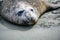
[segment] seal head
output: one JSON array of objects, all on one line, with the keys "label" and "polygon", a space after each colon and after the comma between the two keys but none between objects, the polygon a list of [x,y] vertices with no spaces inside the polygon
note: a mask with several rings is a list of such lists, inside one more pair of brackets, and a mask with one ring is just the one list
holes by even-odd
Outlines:
[{"label": "seal head", "polygon": [[[35,8],[33,8],[33,6],[26,2],[22,2],[21,1],[12,6],[11,6],[8,8],[8,7],[6,9],[8,9],[8,10],[5,10],[9,12],[7,12],[4,14],[4,16],[7,20],[9,20],[10,22],[16,23],[16,24],[20,24],[20,25],[32,25],[36,23],[38,19],[37,13],[38,13],[37,10]],[[9,9],[9,8],[11,8]],[[9,11],[8,10],[9,10]]]},{"label": "seal head", "polygon": [[37,15],[37,11],[30,5],[26,3],[20,2],[15,6],[20,6],[14,10],[17,12],[17,16],[19,17],[22,24],[26,24],[31,25],[36,23],[38,19]]}]

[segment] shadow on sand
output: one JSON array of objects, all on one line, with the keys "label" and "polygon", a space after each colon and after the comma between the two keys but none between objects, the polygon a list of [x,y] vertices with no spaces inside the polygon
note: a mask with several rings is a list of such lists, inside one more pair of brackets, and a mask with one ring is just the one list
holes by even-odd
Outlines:
[{"label": "shadow on sand", "polygon": [[23,26],[12,24],[8,22],[1,17],[0,18],[0,24],[5,25],[3,26],[11,30],[18,30],[23,31],[27,31],[33,28],[31,27],[33,26]]}]

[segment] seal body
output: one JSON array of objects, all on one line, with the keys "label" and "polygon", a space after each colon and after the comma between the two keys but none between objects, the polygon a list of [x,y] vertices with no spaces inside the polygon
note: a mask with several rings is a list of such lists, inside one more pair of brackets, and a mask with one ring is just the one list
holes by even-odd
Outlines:
[{"label": "seal body", "polygon": [[[7,20],[13,23],[21,25],[31,25],[35,24],[38,20],[39,18],[43,13],[44,12],[48,9],[50,8],[48,7],[56,9],[51,5],[50,5],[42,0],[3,0],[2,7],[2,11],[1,16]],[[59,7],[59,6],[58,5],[58,7]]]}]

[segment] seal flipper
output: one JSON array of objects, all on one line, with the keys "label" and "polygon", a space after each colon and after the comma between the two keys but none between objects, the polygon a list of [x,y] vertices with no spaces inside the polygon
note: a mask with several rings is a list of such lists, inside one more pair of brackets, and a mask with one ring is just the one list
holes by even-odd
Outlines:
[{"label": "seal flipper", "polygon": [[48,8],[46,12],[52,11],[55,10],[60,9],[60,4],[56,4],[50,3],[46,3],[47,7]]},{"label": "seal flipper", "polygon": [[48,9],[47,11],[51,11],[55,10],[60,9],[60,4],[49,4]]},{"label": "seal flipper", "polygon": [[[41,7],[40,10],[40,14],[39,18],[44,14],[47,12],[59,9],[60,8],[60,4],[55,3],[57,4],[47,2],[46,0],[41,0],[41,2],[39,3],[43,4],[39,7]],[[41,12],[41,10],[42,10],[42,11]]]},{"label": "seal flipper", "polygon": [[60,2],[60,1],[55,2],[53,3],[54,2],[51,3],[47,2],[44,0],[41,1],[44,2],[46,6],[47,10],[44,12],[47,12],[59,9],[60,8],[60,4],[56,4],[59,2]]}]

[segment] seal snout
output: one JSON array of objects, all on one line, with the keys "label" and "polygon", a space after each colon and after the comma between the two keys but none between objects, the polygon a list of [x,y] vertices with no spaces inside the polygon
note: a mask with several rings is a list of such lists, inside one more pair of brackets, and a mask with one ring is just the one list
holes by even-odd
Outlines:
[{"label": "seal snout", "polygon": [[24,23],[30,25],[32,25],[36,23],[35,19],[33,17],[29,17],[31,18],[27,18],[26,20],[23,20]]},{"label": "seal snout", "polygon": [[37,15],[36,17],[35,13],[31,12],[25,12],[24,15],[26,18],[23,22],[29,24],[35,24],[37,21]]}]

